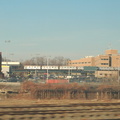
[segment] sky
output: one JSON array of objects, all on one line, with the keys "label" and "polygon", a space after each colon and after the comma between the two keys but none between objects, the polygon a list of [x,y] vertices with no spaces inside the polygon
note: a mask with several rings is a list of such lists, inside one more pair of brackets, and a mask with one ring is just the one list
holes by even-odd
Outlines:
[{"label": "sky", "polygon": [[49,56],[53,57],[62,56],[66,58],[70,58],[72,60],[81,58],[85,56],[96,56],[99,54],[104,54],[104,51],[108,49],[117,49],[120,53],[120,0],[0,0],[0,52],[2,52],[2,56],[8,58],[12,60],[17,60],[17,61],[30,59],[30,58],[38,56]]}]

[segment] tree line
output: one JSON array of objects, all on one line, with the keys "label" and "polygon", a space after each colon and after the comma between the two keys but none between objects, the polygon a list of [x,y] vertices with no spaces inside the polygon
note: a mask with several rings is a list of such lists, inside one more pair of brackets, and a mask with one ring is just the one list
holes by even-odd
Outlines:
[{"label": "tree line", "polygon": [[[46,65],[53,65],[60,66],[67,65],[67,64],[70,59],[69,58],[65,58],[62,56],[58,56],[53,58],[51,57],[46,57],[42,56],[40,57],[33,57],[27,60],[22,61],[21,64],[24,65],[41,65],[39,66]],[[6,59],[2,58],[2,61],[6,61]],[[7,59],[8,62],[12,60]]]},{"label": "tree line", "polygon": [[47,57],[49,58],[45,57],[34,57],[30,59],[23,62],[23,65],[42,65],[40,66],[45,65],[54,65],[58,66],[67,65],[67,63],[69,59],[67,58],[61,57],[63,56],[58,56],[60,57],[53,57],[55,58]]}]

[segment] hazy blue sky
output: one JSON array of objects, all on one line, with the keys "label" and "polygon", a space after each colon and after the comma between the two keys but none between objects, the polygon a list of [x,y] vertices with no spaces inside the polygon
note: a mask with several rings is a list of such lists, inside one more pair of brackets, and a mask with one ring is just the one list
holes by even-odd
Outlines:
[{"label": "hazy blue sky", "polygon": [[[96,56],[96,55],[104,53],[104,50],[109,49],[107,48],[118,49],[120,52],[120,0],[0,0],[0,39],[1,43],[0,46],[0,50],[5,57],[8,52],[8,57],[12,59],[18,60],[23,59],[27,59],[34,56],[37,56],[38,53],[41,56],[45,56],[49,55],[53,57],[56,56],[63,56],[67,58],[74,59],[78,59],[82,57],[91,55]],[[10,40],[10,43],[4,41],[6,40]],[[13,55],[9,55],[12,53]]]}]

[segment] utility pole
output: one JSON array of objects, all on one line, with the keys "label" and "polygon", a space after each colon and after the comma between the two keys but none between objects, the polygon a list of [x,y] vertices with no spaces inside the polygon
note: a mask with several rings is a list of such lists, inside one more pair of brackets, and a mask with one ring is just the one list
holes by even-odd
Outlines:
[{"label": "utility pole", "polygon": [[117,58],[117,60],[118,66],[117,64],[118,68],[118,84],[120,84],[120,79],[119,76],[120,78],[119,71],[119,67],[120,69],[119,62],[120,58]]},{"label": "utility pole", "polygon": [[47,81],[48,79],[48,71],[49,59],[51,56],[47,56],[49,57],[46,57],[47,61]]},{"label": "utility pole", "polygon": [[[6,49],[6,66],[8,64],[7,57],[7,46]],[[5,42],[6,44],[12,42],[9,40],[5,40]]]}]

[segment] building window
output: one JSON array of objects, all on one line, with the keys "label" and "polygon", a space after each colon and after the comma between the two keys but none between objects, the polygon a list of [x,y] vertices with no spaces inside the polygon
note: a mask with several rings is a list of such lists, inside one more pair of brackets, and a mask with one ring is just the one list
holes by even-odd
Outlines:
[{"label": "building window", "polygon": [[101,65],[108,65],[108,63],[101,63]]},{"label": "building window", "polygon": [[107,76],[107,74],[104,75]]},{"label": "building window", "polygon": [[109,60],[106,58],[102,59],[104,58],[100,59],[103,60]]},{"label": "building window", "polygon": [[112,76],[112,74],[109,75]]}]

